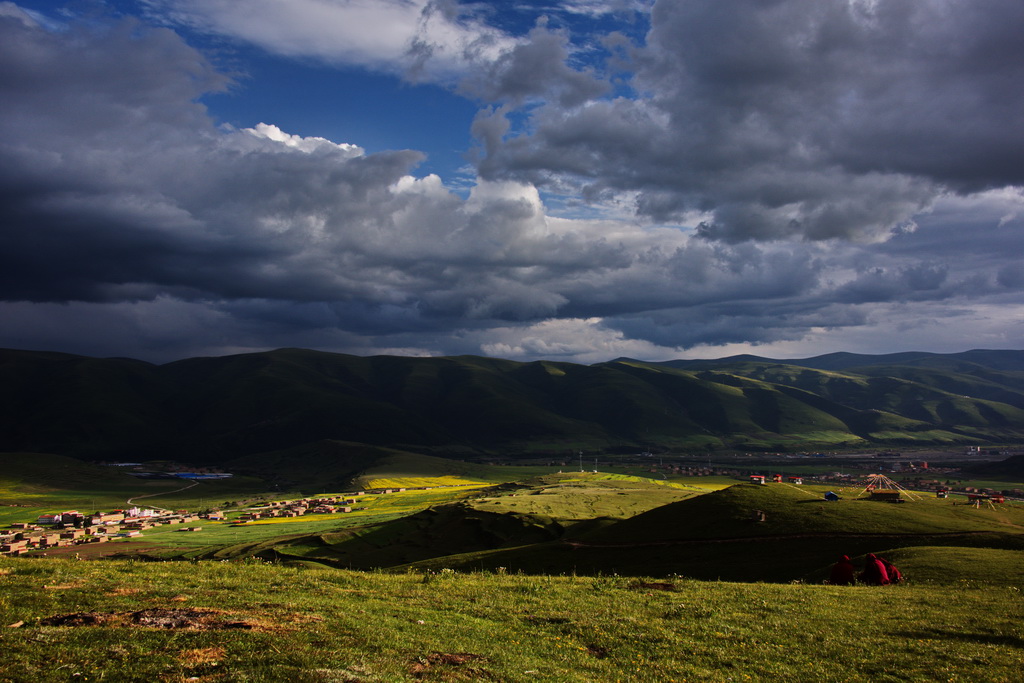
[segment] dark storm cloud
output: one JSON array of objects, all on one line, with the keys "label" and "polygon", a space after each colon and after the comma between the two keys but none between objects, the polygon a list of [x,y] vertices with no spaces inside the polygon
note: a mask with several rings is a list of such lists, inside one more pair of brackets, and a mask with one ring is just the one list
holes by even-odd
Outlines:
[{"label": "dark storm cloud", "polygon": [[[250,320],[278,320],[283,327],[346,327],[365,333],[479,324],[471,321],[532,321],[555,316],[570,305],[585,316],[591,308],[630,309],[639,301],[674,301],[698,295],[679,284],[711,266],[723,293],[733,291],[762,266],[753,252],[741,268],[728,253],[687,256],[678,236],[652,250],[642,231],[630,229],[617,242],[571,229],[552,230],[535,189],[506,183],[480,183],[465,200],[449,192],[435,175],[417,179],[407,174],[422,157],[418,152],[401,151],[367,155],[354,146],[290,135],[269,124],[247,130],[217,129],[196,100],[204,93],[228,83],[174,33],[130,23],[53,33],[12,20],[0,22],[5,109],[0,113],[0,206],[4,222],[0,238],[0,300],[43,302],[136,302],[168,297],[181,301],[210,302],[221,311]],[[639,274],[649,269],[662,275],[654,288]],[[677,264],[689,260],[694,267],[683,273]],[[310,304],[291,311],[285,304]],[[695,285],[707,297],[710,286]]]},{"label": "dark storm cloud", "polygon": [[294,301],[364,300],[374,304],[416,305],[442,313],[529,317],[551,312],[562,299],[528,284],[518,285],[514,269],[525,265],[575,269],[617,258],[606,245],[542,234],[544,218],[537,200],[499,189],[478,190],[468,203],[447,192],[435,177],[416,181],[406,175],[423,156],[413,150],[364,155],[355,147],[288,135],[268,124],[251,131],[217,130],[195,99],[225,81],[173,33],[126,24],[67,36],[5,20],[3,27],[5,109],[0,116],[0,201],[5,223],[0,239],[0,297],[13,301],[111,301],[145,299],[167,293],[189,299],[267,298]]},{"label": "dark storm cloud", "polygon": [[624,316],[605,319],[604,324],[611,328],[620,330],[632,338],[644,339],[665,346],[677,345],[685,348],[702,345],[716,346],[737,343],[758,345],[801,338],[812,328],[830,328],[841,329],[864,325],[868,320],[867,311],[860,307],[824,305],[819,301],[793,301],[776,303],[768,310],[753,301],[739,301],[659,311],[644,315]]},{"label": "dark storm cloud", "polygon": [[468,92],[491,101],[510,101],[518,104],[533,99],[541,98],[555,102],[564,107],[573,107],[605,93],[609,86],[595,77],[591,71],[573,69],[567,63],[570,57],[567,36],[538,25],[531,31],[526,41],[505,52],[496,60],[482,69],[479,75],[471,75],[464,80],[462,88]]},{"label": "dark storm cloud", "polygon": [[857,279],[842,286],[836,292],[837,300],[855,303],[898,300],[910,300],[922,297],[931,298],[944,294],[943,298],[949,296],[948,290],[943,293],[943,285],[947,283],[948,271],[943,265],[917,264],[890,271],[883,268],[872,268],[858,275]]},{"label": "dark storm cloud", "polygon": [[571,300],[562,310],[562,314],[583,317],[594,315],[615,316],[641,312],[664,317],[664,311],[732,301],[738,306],[762,309],[767,305],[776,305],[816,287],[822,275],[823,263],[816,255],[799,247],[792,249],[765,249],[752,245],[707,245],[695,241],[670,251],[659,249],[638,252],[631,268],[612,271],[596,271],[578,276],[561,288]]},{"label": "dark storm cloud", "polygon": [[657,2],[646,46],[634,51],[636,98],[596,102],[570,111],[553,103],[533,113],[528,133],[507,137],[503,145],[493,145],[480,167],[485,178],[514,177],[558,187],[573,181],[593,199],[624,191],[638,192],[638,212],[663,221],[696,210],[713,214],[701,228],[706,237],[729,240],[786,238],[875,240],[886,237],[894,225],[927,207],[944,189],[964,193],[1024,183],[1024,49],[1024,5],[1016,1],[898,0],[723,0],[719,2]]},{"label": "dark storm cloud", "polygon": [[[1008,129],[1020,95],[1010,88],[995,102],[1000,79],[966,36],[954,54],[928,65],[923,49],[968,20],[1009,59],[1007,31],[959,3],[941,16],[937,4],[741,2],[659,4],[648,44],[633,55],[640,98],[608,97],[594,73],[569,67],[577,56],[563,34],[541,27],[497,57],[477,92],[495,101],[473,124],[486,154],[480,171],[490,177],[461,198],[435,176],[413,177],[421,153],[407,150],[368,155],[354,145],[291,135],[268,123],[244,130],[217,126],[198,100],[232,85],[176,33],[131,22],[47,31],[20,15],[0,12],[0,310],[6,326],[0,344],[170,359],[281,346],[305,346],[366,353],[470,353],[597,360],[623,355],[673,354],[690,345],[793,341],[819,330],[848,330],[964,314],[977,304],[1007,319],[991,327],[1011,335],[1024,275],[1018,263],[1024,206],[1012,169],[974,167],[964,161],[977,150],[1012,155],[1020,131]],[[641,212],[658,217],[686,216],[697,233],[620,218],[570,219],[548,216],[537,188],[505,178],[531,180],[560,191],[575,184],[594,202],[635,195]],[[917,101],[934,92],[929,144],[898,133],[915,126],[887,113],[900,90],[881,74],[886,69],[899,78],[934,80],[904,96]],[[941,132],[954,81],[964,88],[961,113],[983,117],[960,131]],[[896,39],[927,19],[938,22],[907,43]],[[882,145],[869,134],[884,129],[899,139]],[[996,3],[1008,24],[1017,13]],[[525,114],[532,132],[515,133]]]}]

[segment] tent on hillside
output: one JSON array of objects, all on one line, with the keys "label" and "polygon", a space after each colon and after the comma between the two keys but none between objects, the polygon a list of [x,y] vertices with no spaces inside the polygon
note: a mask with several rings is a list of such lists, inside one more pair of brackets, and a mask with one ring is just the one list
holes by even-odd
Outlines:
[{"label": "tent on hillside", "polygon": [[863,483],[864,487],[858,497],[869,495],[870,499],[892,502],[904,502],[903,495],[912,500],[916,500],[917,496],[884,474],[874,473],[868,475]]}]

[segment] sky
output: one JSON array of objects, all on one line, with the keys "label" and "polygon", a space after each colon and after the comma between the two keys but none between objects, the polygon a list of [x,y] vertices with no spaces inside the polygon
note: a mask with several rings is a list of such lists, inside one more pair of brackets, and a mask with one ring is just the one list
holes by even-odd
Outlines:
[{"label": "sky", "polygon": [[362,355],[473,355],[595,363],[623,356],[647,360],[722,357],[740,353],[794,359],[839,351],[870,353],[1024,348],[1024,4],[1017,0],[523,0],[516,2],[439,0],[0,0],[0,347],[137,358],[153,362],[296,347]]}]

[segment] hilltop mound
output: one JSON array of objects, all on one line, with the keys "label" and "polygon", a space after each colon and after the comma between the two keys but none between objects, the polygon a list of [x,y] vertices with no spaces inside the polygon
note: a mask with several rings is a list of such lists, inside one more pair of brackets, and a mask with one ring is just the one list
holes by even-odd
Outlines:
[{"label": "hilltop mound", "polygon": [[[657,508],[604,529],[582,540],[595,543],[639,543],[668,542],[680,540],[808,535],[919,534],[956,533],[981,530],[1006,531],[1008,525],[991,511],[982,511],[966,506],[954,506],[951,501],[923,497],[901,506],[859,497],[860,489],[839,490],[841,501],[825,501],[820,487],[802,487],[785,484],[766,485],[738,484],[726,489]],[[1018,523],[1024,522],[1024,511],[1011,507],[1006,513],[1013,513]],[[752,513],[756,510],[764,512],[764,522],[754,522]]]},{"label": "hilltop mound", "polygon": [[[464,553],[540,544],[585,532],[667,502],[694,495],[692,490],[621,475],[595,475],[570,473],[538,477],[527,482],[478,489],[462,502],[436,505],[415,514],[369,526],[329,533],[311,534],[219,551],[218,557],[228,557],[241,552],[288,560],[313,560],[348,568],[383,568]],[[430,467],[435,459],[425,459],[420,464]],[[414,455],[400,460],[419,460]]]},{"label": "hilltop mound", "polygon": [[[560,542],[504,550],[470,553],[417,564],[421,567],[487,568],[500,566],[532,573],[577,572],[581,573],[616,572],[625,574],[674,573],[705,579],[784,581],[812,579],[842,554],[853,556],[919,546],[938,546],[1024,550],[1024,509],[1013,505],[991,510],[956,504],[952,501],[926,498],[900,505],[850,497],[826,503],[812,487],[740,484],[724,490],[665,505]],[[765,513],[765,522],[753,521],[751,513],[756,509]]]},{"label": "hilltop mound", "polygon": [[342,532],[307,536],[272,545],[273,550],[261,553],[265,556],[283,560],[314,560],[338,567],[361,569],[388,567],[460,553],[531,544],[552,540],[561,534],[562,528],[552,520],[537,516],[487,512],[463,503],[436,506],[415,514],[377,526]]}]

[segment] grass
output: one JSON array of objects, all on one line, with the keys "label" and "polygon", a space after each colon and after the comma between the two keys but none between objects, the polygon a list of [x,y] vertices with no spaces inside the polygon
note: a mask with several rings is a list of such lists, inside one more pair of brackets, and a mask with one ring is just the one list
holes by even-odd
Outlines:
[{"label": "grass", "polygon": [[[683,485],[616,475],[585,473],[561,473],[533,479],[530,484],[477,491],[466,487],[363,496],[355,504],[369,508],[318,522],[307,517],[248,525],[230,530],[240,536],[235,544],[209,552],[211,542],[225,537],[223,528],[204,540],[190,533],[184,541],[207,546],[204,557],[224,557],[260,553],[282,558],[315,559],[340,567],[377,568],[477,550],[547,541],[560,536],[578,524],[626,518],[658,506],[704,492]],[[165,531],[161,537],[145,540],[172,544],[180,535]],[[180,554],[182,549],[175,547],[170,553]]]},{"label": "grass", "polygon": [[[1024,506],[1011,503],[998,506],[975,508],[956,498],[940,499],[921,494],[901,505],[869,500],[866,496],[860,498],[861,489],[811,485],[797,486],[783,483],[766,485],[740,484],[696,498],[656,509],[645,515],[635,517],[607,531],[606,535],[636,541],[659,541],[683,538],[706,538],[791,535],[808,533],[825,534],[850,534],[861,532],[876,534],[915,534],[960,533],[984,531],[1018,533],[1024,530]],[[766,522],[750,524],[750,512],[758,509],[765,513]],[[827,490],[835,490],[843,498],[836,502],[825,501],[823,497]]]},{"label": "grass", "polygon": [[[240,527],[230,525],[240,513],[240,508],[229,508],[229,523],[203,522],[200,532],[186,533],[174,525],[149,529],[136,539],[73,550],[87,557],[132,553],[158,557],[231,556],[270,546],[276,538],[326,534],[394,520],[434,506],[481,496],[479,490],[493,484],[538,476],[545,495],[533,497],[494,497],[482,502],[496,513],[534,514],[573,522],[593,517],[624,518],[662,504],[701,493],[708,489],[687,484],[612,473],[556,473],[553,466],[496,466],[467,463],[377,449],[356,449],[344,443],[322,445],[321,460],[336,452],[352,453],[373,463],[359,481],[364,486],[377,488],[432,487],[385,495],[360,496],[352,513],[263,520]],[[180,480],[139,480],[112,468],[94,466],[58,456],[8,455],[11,467],[1,482],[18,506],[0,507],[0,523],[31,521],[41,514],[74,507],[86,511],[124,507],[130,497],[141,503],[174,509],[219,508],[228,499],[241,499],[244,506],[264,500],[299,497],[299,494],[266,493],[258,480],[245,477],[195,482]]]},{"label": "grass", "polygon": [[[834,503],[822,500],[825,487],[739,484],[728,489],[664,505],[618,521],[599,524],[580,523],[567,538],[512,548],[476,549],[451,556],[413,561],[407,566],[436,570],[446,567],[462,570],[506,568],[536,574],[567,572],[590,574],[614,572],[631,575],[679,573],[702,579],[752,580],[780,582],[821,578],[840,553],[855,556],[924,546],[1007,551],[990,557],[1020,557],[1024,547],[1024,507],[1012,504],[979,508],[928,497],[900,505],[855,498],[856,491],[843,492],[844,498]],[[767,521],[752,522],[751,511],[763,510]],[[936,561],[939,567],[952,563],[956,553]],[[955,582],[972,575],[951,572]]]},{"label": "grass", "polygon": [[550,466],[504,466],[484,465],[442,458],[406,453],[396,453],[381,459],[363,471],[355,480],[356,484],[365,488],[394,488],[424,486],[447,486],[465,484],[493,484],[520,480],[553,472],[557,468]]},{"label": "grass", "polygon": [[489,483],[481,480],[457,476],[448,476],[432,477],[395,475],[385,478],[371,478],[367,477],[363,479],[369,489],[431,487],[429,488],[464,486],[480,486]]},{"label": "grass", "polygon": [[1001,585],[1010,588],[1024,586],[1024,564],[1021,560],[1021,551],[988,548],[920,546],[898,549],[886,554],[887,558],[898,566],[914,584],[952,585],[957,587],[987,585]]},{"label": "grass", "polygon": [[628,475],[599,473],[560,473],[531,480],[532,487],[475,501],[474,508],[491,511],[543,516],[560,521],[579,521],[597,518],[624,519],[660,506],[706,492],[706,490],[678,482],[646,479]]},{"label": "grass", "polygon": [[[72,680],[339,681],[769,681],[1019,681],[1020,650],[1024,645],[1024,602],[1018,589],[967,586],[954,592],[938,587],[899,586],[884,588],[696,582],[675,577],[637,579],[621,577],[526,576],[497,573],[379,574],[255,563],[164,563],[37,561],[0,559],[0,622],[24,625],[0,632],[4,655],[3,680],[43,682]],[[158,628],[128,625],[130,614],[143,610],[193,611],[192,628]],[[107,614],[108,626],[42,625],[46,618],[74,613]]]},{"label": "grass", "polygon": [[[0,681],[43,683],[73,680],[146,681],[631,681],[1017,681],[1024,638],[1024,508],[1015,504],[976,508],[926,496],[901,506],[858,499],[852,488],[835,504],[821,500],[826,487],[742,484],[707,493],[730,482],[712,478],[654,480],[617,473],[584,473],[455,464],[439,471],[429,460],[387,455],[366,476],[420,486],[457,479],[474,485],[359,496],[358,512],[262,522],[241,527],[203,522],[201,532],[185,533],[172,526],[146,531],[141,540],[104,544],[104,550],[140,550],[155,556],[235,558],[230,561],[159,562],[0,558]],[[899,565],[908,583],[886,588],[820,586],[836,554],[850,554],[859,565],[865,552],[881,553]],[[40,501],[92,494],[101,483],[85,481],[73,492],[43,491],[29,478],[7,480],[15,494],[34,486]],[[318,559],[342,566],[352,556],[391,570],[359,572],[323,567]],[[181,622],[171,629],[135,623],[156,614]],[[291,559],[285,564],[243,556],[266,552]],[[484,488],[528,472],[533,477],[517,485]],[[20,507],[17,522],[45,509]],[[767,513],[763,523],[749,521],[752,508]],[[196,496],[193,488],[173,496]]]}]

